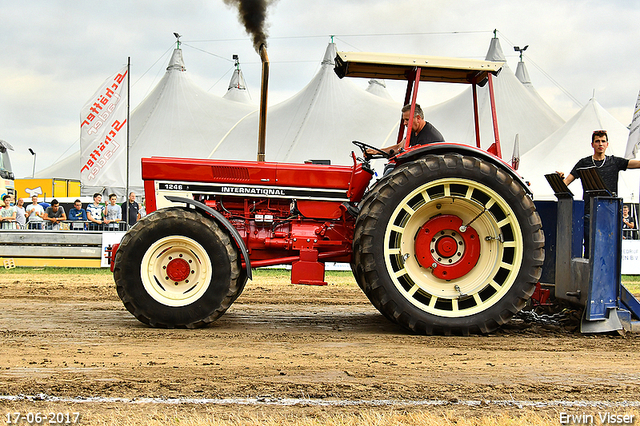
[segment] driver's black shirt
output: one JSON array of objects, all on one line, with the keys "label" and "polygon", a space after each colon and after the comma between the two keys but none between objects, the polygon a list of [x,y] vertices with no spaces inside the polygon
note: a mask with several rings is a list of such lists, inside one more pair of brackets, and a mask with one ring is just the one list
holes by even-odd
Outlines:
[{"label": "driver's black shirt", "polygon": [[441,133],[430,123],[425,121],[425,125],[421,131],[417,134],[415,133],[411,133],[410,146],[428,144],[436,142],[444,142],[445,140]]}]

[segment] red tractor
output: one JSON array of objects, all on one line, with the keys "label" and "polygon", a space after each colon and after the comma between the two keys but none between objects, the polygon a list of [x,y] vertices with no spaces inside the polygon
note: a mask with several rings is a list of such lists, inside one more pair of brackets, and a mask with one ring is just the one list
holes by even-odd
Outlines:
[{"label": "red tractor", "polygon": [[[495,142],[487,152],[473,146],[446,142],[410,147],[410,133],[401,152],[388,159],[394,170],[375,182],[369,160],[387,153],[371,155],[368,144],[354,142],[362,151],[362,159],[353,155],[353,166],[147,157],[141,160],[148,215],[127,232],[115,254],[113,267],[117,291],[126,308],[139,320],[154,327],[202,327],[218,319],[240,295],[253,268],[272,265],[291,264],[291,283],[324,284],[324,262],[350,262],[356,281],[375,307],[387,318],[413,332],[424,334],[454,334],[487,333],[497,328],[525,306],[540,276],[544,257],[544,237],[540,220],[525,183],[501,157],[494,110]],[[476,85],[488,84],[493,105],[492,77],[500,71],[502,63],[405,55],[387,55],[338,52],[335,71],[341,78],[345,76],[408,80],[406,102],[415,107],[418,86],[421,80],[472,84],[477,118]],[[398,140],[402,138],[405,127],[401,124]]]}]

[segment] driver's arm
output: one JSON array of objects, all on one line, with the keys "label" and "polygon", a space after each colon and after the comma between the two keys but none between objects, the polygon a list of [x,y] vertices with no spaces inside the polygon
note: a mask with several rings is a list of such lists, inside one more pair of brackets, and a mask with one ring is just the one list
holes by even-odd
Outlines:
[{"label": "driver's arm", "polygon": [[380,149],[386,152],[391,156],[392,156],[400,151],[404,144],[404,141],[401,142],[397,144],[386,148],[385,148]]},{"label": "driver's arm", "polygon": [[[404,144],[404,139],[403,141],[395,145],[388,147],[384,148],[380,148],[380,150],[385,152],[391,156],[392,156],[398,153],[401,148]],[[367,152],[369,154],[374,154],[377,152],[374,150],[368,149]]]}]

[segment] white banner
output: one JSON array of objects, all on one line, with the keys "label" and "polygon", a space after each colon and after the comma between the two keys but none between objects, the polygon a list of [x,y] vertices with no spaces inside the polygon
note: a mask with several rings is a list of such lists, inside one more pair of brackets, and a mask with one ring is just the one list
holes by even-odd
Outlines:
[{"label": "white banner", "polygon": [[640,93],[639,93],[637,101],[635,105],[633,119],[630,127],[630,131],[624,158],[631,159],[635,158],[640,148]]},{"label": "white banner", "polygon": [[125,154],[127,141],[127,65],[124,68],[105,81],[81,110],[81,135],[80,139],[81,149],[81,182],[83,187],[104,187],[110,191],[112,187],[126,187],[126,158]]},{"label": "white banner", "polygon": [[624,275],[640,275],[640,240],[622,240],[622,251],[621,274]]}]

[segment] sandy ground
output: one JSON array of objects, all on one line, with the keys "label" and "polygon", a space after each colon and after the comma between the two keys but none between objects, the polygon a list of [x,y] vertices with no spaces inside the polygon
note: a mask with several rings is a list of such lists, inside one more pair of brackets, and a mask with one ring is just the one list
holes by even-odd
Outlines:
[{"label": "sandy ground", "polygon": [[[330,283],[327,287],[299,286],[263,278],[249,282],[243,294],[220,320],[208,328],[196,330],[164,330],[145,327],[126,311],[117,296],[111,276],[68,275],[50,276],[0,274],[0,396],[0,415],[23,409],[79,410],[85,418],[91,413],[137,410],[158,410],[160,400],[181,398],[209,404],[180,404],[181,409],[218,413],[280,409],[285,397],[299,402],[286,408],[303,414],[329,410],[362,410],[390,400],[382,409],[398,410],[427,409],[426,401],[435,402],[434,409],[475,410],[519,410],[525,404],[541,403],[541,410],[586,411],[595,409],[558,405],[552,401],[603,401],[621,413],[640,399],[640,374],[636,369],[640,359],[640,338],[636,335],[580,335],[570,327],[529,324],[517,319],[490,336],[432,337],[410,335],[386,320],[372,307],[356,285]],[[142,398],[157,398],[154,403],[132,404]],[[60,402],[52,398],[69,398]]]}]

